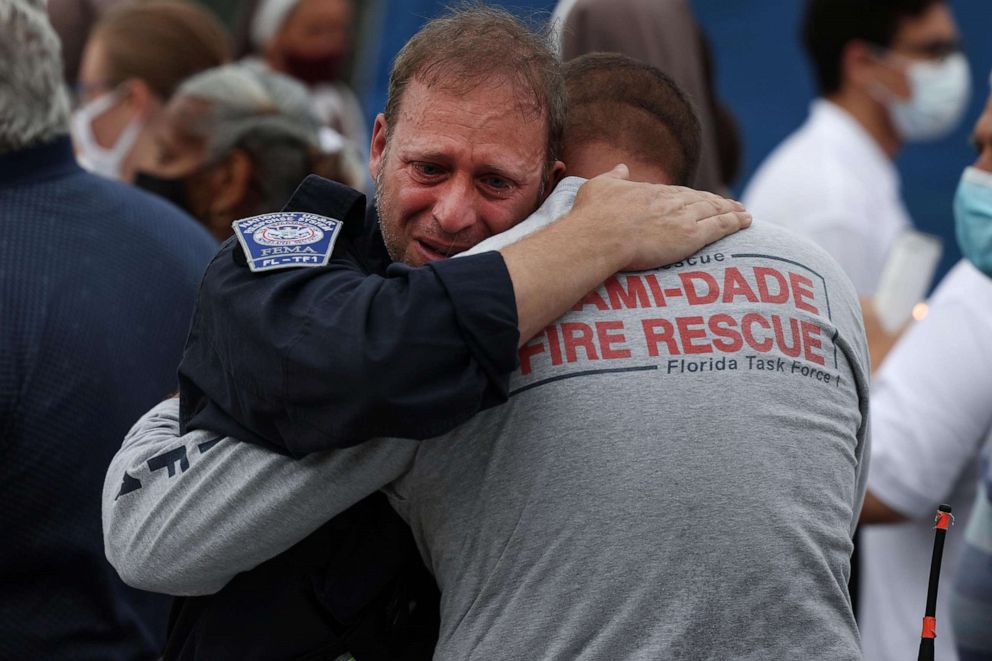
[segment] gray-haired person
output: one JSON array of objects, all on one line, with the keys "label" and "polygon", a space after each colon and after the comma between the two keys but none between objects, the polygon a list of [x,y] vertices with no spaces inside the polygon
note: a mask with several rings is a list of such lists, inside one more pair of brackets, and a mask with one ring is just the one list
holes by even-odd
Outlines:
[{"label": "gray-haired person", "polygon": [[176,386],[176,368],[189,322],[196,285],[216,246],[209,236],[184,214],[134,187],[84,172],[76,163],[69,137],[69,105],[64,87],[58,39],[48,21],[43,0],[0,0],[0,237],[0,457],[0,526],[3,536],[0,555],[0,659],[124,660],[154,658],[161,649],[169,600],[125,587],[104,557],[97,495],[108,463],[133,419]]},{"label": "gray-haired person", "polygon": [[310,96],[304,86],[289,77],[249,64],[231,64],[204,71],[183,82],[168,105],[155,137],[159,153],[155,167],[138,173],[136,185],[163,196],[193,215],[220,241],[231,235],[232,220],[281,209],[301,180],[312,172],[354,186],[362,181],[350,145],[331,129],[323,126],[312,111]]}]

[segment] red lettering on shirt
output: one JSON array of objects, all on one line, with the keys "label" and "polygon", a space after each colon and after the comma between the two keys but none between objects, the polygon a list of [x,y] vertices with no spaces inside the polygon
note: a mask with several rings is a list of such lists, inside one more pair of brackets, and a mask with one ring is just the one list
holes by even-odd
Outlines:
[{"label": "red lettering on shirt", "polygon": [[608,279],[604,284],[612,309],[650,308],[651,306],[644,284],[638,276],[626,276],[627,288],[623,288],[616,276]]},{"label": "red lettering on shirt", "polygon": [[748,301],[754,303],[759,301],[743,275],[737,267],[729,267],[725,270],[724,279],[724,290],[722,300],[725,303],[732,303],[737,296],[742,296]]},{"label": "red lettering on shirt", "polygon": [[743,341],[739,332],[736,331],[737,321],[731,316],[727,314],[717,314],[709,317],[709,329],[713,335],[721,339],[712,341],[713,346],[719,350],[728,353],[737,352],[741,350],[743,346]]},{"label": "red lettering on shirt", "polygon": [[813,284],[811,280],[798,274],[790,272],[789,278],[793,293],[793,298],[796,308],[815,314],[819,314],[818,309],[805,300],[813,301],[814,294],[811,288]]},{"label": "red lettering on shirt", "polygon": [[593,340],[594,337],[592,329],[585,323],[562,323],[561,330],[564,340],[566,360],[571,363],[578,361],[577,352],[578,347],[584,349],[588,360],[599,360]]},{"label": "red lettering on shirt", "polygon": [[783,318],[778,315],[772,315],[772,323],[776,342],[780,350],[786,355],[794,358],[799,356],[802,350],[800,332],[799,321],[794,318],[789,318],[789,322],[792,342],[791,346],[787,343],[783,328]]},{"label": "red lettering on shirt", "polygon": [[[719,296],[719,285],[717,281],[711,274],[699,271],[687,272],[679,274],[679,277],[682,282],[686,297],[687,302],[691,305],[711,304],[717,300]],[[696,283],[700,283],[706,285],[706,294],[701,294],[696,287]]]},{"label": "red lettering on shirt", "polygon": [[801,324],[803,340],[803,344],[805,348],[804,355],[807,360],[821,365],[825,365],[824,355],[813,352],[822,348],[822,343],[819,337],[821,334],[821,328],[814,324],[803,320]]},{"label": "red lettering on shirt", "polygon": [[656,275],[651,274],[644,277],[644,279],[647,283],[653,297],[656,307],[666,307],[666,301]]},{"label": "red lettering on shirt", "polygon": [[610,307],[598,292],[597,290],[593,290],[586,295],[573,307],[573,311],[580,311],[587,305],[593,305],[597,310],[606,311],[610,309]]},{"label": "red lettering on shirt", "polygon": [[524,375],[530,374],[532,370],[531,362],[531,358],[536,355],[545,351],[544,343],[539,339],[535,339],[518,350],[518,354],[521,367],[521,373]]},{"label": "red lettering on shirt", "polygon": [[681,317],[676,319],[676,323],[678,327],[680,340],[685,354],[691,354],[712,353],[712,348],[709,342],[701,344],[695,344],[694,342],[701,339],[705,340],[707,337],[704,320],[702,316],[695,316],[693,317]]},{"label": "red lettering on shirt", "polygon": [[[626,342],[625,336],[622,332],[624,329],[624,322],[619,321],[604,321],[596,322],[595,326],[601,354],[604,359],[622,359],[631,357],[631,351],[625,348],[619,349],[613,347],[613,345]],[[610,331],[622,331],[618,334],[611,334]]]},{"label": "red lettering on shirt", "polygon": [[752,328],[755,324],[766,329],[770,328],[768,321],[762,316],[756,313],[747,313],[742,319],[741,324],[744,338],[749,346],[753,349],[760,352],[767,352],[771,351],[773,344],[772,339],[766,338],[763,340],[759,340],[754,336]]},{"label": "red lettering on shirt", "polygon": [[674,328],[671,322],[664,319],[646,319],[642,321],[642,327],[650,356],[655,357],[659,355],[658,345],[662,342],[666,344],[669,355],[679,355],[680,353],[677,340],[674,336]]},{"label": "red lettering on shirt", "polygon": [[559,340],[559,335],[555,326],[549,326],[546,330],[549,342],[549,349],[551,357],[551,364],[556,366],[562,364],[563,360]]},{"label": "red lettering on shirt", "polygon": [[[778,271],[774,269],[766,267],[755,267],[753,271],[757,280],[758,293],[761,301],[766,303],[777,304],[783,304],[787,302],[789,298],[789,288],[786,278]],[[777,293],[772,294],[769,285],[770,280],[777,284]]]}]

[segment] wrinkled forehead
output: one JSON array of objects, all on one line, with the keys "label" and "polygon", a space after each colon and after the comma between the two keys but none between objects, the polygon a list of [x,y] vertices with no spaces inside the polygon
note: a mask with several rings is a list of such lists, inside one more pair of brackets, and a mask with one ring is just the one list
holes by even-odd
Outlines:
[{"label": "wrinkled forehead", "polygon": [[492,106],[505,115],[514,114],[523,122],[543,122],[546,126],[548,122],[547,108],[522,78],[505,73],[472,74],[471,72],[443,71],[426,65],[420,69],[410,80],[403,90],[399,100],[398,109],[400,117],[414,103],[407,103],[412,98],[417,100],[426,99],[428,104],[437,99],[475,95],[484,95],[489,99]]},{"label": "wrinkled forehead", "polygon": [[519,91],[506,81],[489,80],[468,87],[428,86],[414,79],[408,86],[394,121],[394,140],[408,150],[423,153],[429,152],[439,157],[446,151],[452,150],[490,162],[499,161],[519,172],[529,171],[543,164],[548,144],[548,123],[543,113],[532,103],[521,101]]}]

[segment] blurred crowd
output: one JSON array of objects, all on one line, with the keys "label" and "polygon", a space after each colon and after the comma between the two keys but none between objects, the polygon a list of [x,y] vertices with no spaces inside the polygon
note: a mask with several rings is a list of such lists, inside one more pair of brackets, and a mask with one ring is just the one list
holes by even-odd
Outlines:
[{"label": "blurred crowd", "polygon": [[[734,289],[761,317],[757,340],[742,322],[736,341],[781,360],[830,346],[835,371],[812,372],[847,389],[834,410],[803,384],[790,395],[748,380],[699,385],[701,400],[664,399],[644,430],[574,393],[617,453],[663,463],[624,437],[715,433],[814,439],[843,452],[828,479],[812,468],[822,449],[779,448],[792,486],[776,498],[803,505],[804,528],[769,521],[768,536],[806,538],[804,560],[761,558],[793,573],[828,565],[833,598],[794,575],[793,588],[766,591],[762,604],[791,603],[793,589],[834,617],[815,637],[823,658],[854,658],[844,646],[852,640],[867,661],[905,660],[930,639],[940,661],[992,659],[992,347],[983,334],[992,317],[992,97],[971,133],[977,158],[962,168],[950,218],[963,256],[922,305],[886,318],[893,287],[934,265],[897,247],[917,231],[902,194],[898,156],[911,142],[939,142],[962,123],[969,100],[991,90],[972,88],[972,73],[992,66],[967,57],[951,3],[941,0],[805,0],[799,33],[817,92],[806,119],[741,182],[744,142],[731,99],[717,92],[716,52],[687,0],[562,0],[526,25],[555,57],[484,22],[438,19],[409,42],[393,65],[386,108],[363,109],[349,81],[366,26],[389,24],[377,3],[358,0],[252,0],[219,18],[214,5],[182,0],[0,0],[0,413],[4,542],[0,553],[0,659],[493,658],[492,630],[502,627],[554,639],[536,658],[795,658],[732,645],[735,604],[669,583],[670,600],[697,605],[663,649],[598,635],[637,610],[638,579],[587,554],[571,566],[602,579],[600,592],[577,594],[554,568],[512,561],[531,506],[501,519],[500,496],[528,490],[499,461],[517,425],[575,426],[566,404],[536,413],[520,405],[537,354],[556,365],[621,356],[614,323],[559,316],[641,299],[634,290],[592,289],[613,273],[665,272],[780,249],[817,277]],[[584,233],[558,243],[491,244],[504,256],[450,259],[535,213],[566,226],[570,208],[599,211],[584,195],[625,216],[635,193],[599,179],[619,162],[638,195],[688,195],[665,214],[718,205],[705,222],[723,219],[704,243],[652,259],[610,261],[604,274],[585,270],[611,243],[596,234],[596,253],[579,253]],[[666,484],[664,498],[686,515],[677,532],[702,547],[751,539],[732,525],[719,530],[683,494],[722,494],[724,505],[773,489],[726,455],[679,451],[664,460],[719,464],[730,484]],[[482,469],[415,443],[392,479],[370,479],[401,459],[376,459],[378,437],[431,438],[461,426],[468,431],[444,447],[467,447],[494,461]],[[727,326],[673,327],[659,310],[651,361],[666,346],[673,359],[720,358],[702,339],[731,342]],[[583,290],[528,326],[527,289],[514,260],[532,274]],[[599,525],[582,511],[539,521],[561,535],[535,556],[551,563],[584,547],[572,530]],[[953,506],[934,613],[926,613],[937,505]],[[787,330],[770,315],[792,295],[800,311],[824,282],[828,314]],[[646,564],[665,540],[644,540],[635,523],[611,515],[606,530]],[[488,577],[542,595],[501,602],[488,583],[466,598],[477,556],[492,557]],[[632,477],[612,464],[574,478],[637,502]],[[695,549],[665,560],[700,583],[721,564]],[[300,265],[301,231],[330,241],[311,270]],[[706,299],[690,286],[684,271],[682,291],[642,286],[644,300]],[[340,257],[358,280],[324,290],[319,274]],[[735,388],[774,420],[742,423]],[[735,185],[755,225],[731,238],[741,211],[726,199]],[[513,66],[520,76],[482,90],[483,72]],[[524,92],[554,84],[563,88],[568,108]],[[349,479],[387,494],[381,503],[347,490]],[[475,519],[508,537],[496,540],[461,528]],[[545,467],[539,478],[549,492],[569,479]],[[260,454],[211,464],[237,444]],[[516,149],[505,163],[486,150],[504,143]],[[817,616],[801,613],[794,626],[816,631]],[[303,491],[341,505],[323,513]],[[741,428],[692,422],[728,417]],[[639,631],[653,628],[652,613],[639,612]],[[573,270],[552,272],[551,252]],[[295,478],[295,464],[324,472]],[[459,402],[433,420],[438,401]],[[472,477],[471,486],[445,480],[448,474]],[[327,558],[347,576],[329,578]],[[497,294],[508,306],[478,303]],[[769,224],[788,231],[764,239]]]}]

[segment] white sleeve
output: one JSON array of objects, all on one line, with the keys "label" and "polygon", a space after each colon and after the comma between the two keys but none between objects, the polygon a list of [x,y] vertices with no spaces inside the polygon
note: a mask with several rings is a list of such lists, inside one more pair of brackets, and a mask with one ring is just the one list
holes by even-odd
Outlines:
[{"label": "white sleeve", "polygon": [[975,460],[992,424],[992,346],[992,282],[966,264],[961,264],[948,275],[931,302],[928,316],[909,331],[890,353],[873,388],[871,403],[872,449],[869,488],[875,496],[907,517],[919,519],[930,517],[937,504],[946,500],[965,469]]},{"label": "white sleeve", "polygon": [[540,207],[527,218],[509,229],[490,237],[471,248],[455,256],[460,257],[490,251],[496,251],[516,243],[530,235],[556,222],[566,215],[571,209],[578,191],[587,179],[571,176],[560,181],[552,193],[544,201]]},{"label": "white sleeve", "polygon": [[859,296],[873,295],[877,287],[880,270],[880,264],[885,258],[872,253],[872,241],[854,228],[864,219],[855,219],[854,223],[848,219],[824,220],[804,235],[822,248],[834,258],[854,285]]},{"label": "white sleeve", "polygon": [[110,465],[104,484],[102,517],[106,556],[125,582],[137,588],[177,595],[195,595],[215,593],[237,574],[270,559],[309,535],[325,522],[402,474],[415,454],[417,442],[397,439],[376,439],[356,447],[314,454],[299,461],[248,443],[200,430],[179,436],[178,399],[170,399],[154,407],[134,425]]}]

